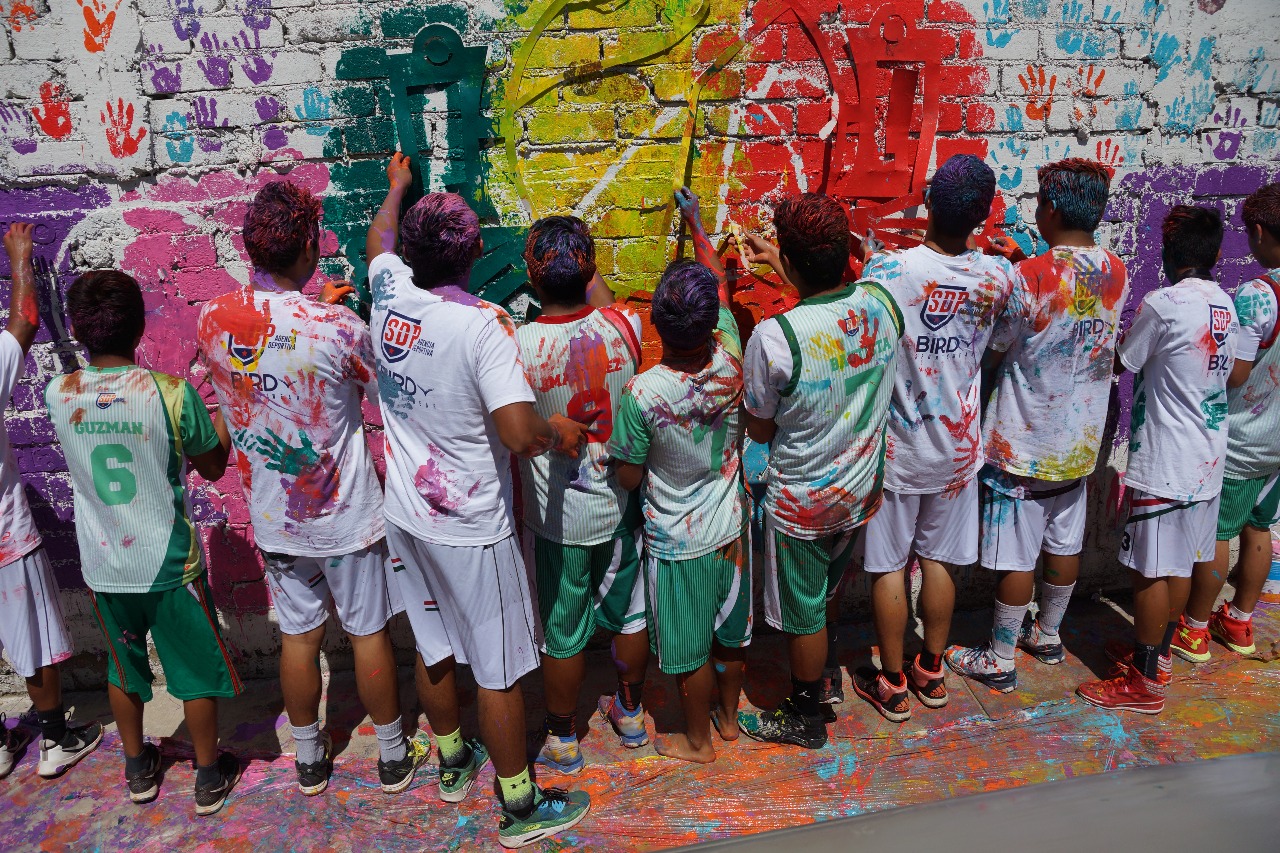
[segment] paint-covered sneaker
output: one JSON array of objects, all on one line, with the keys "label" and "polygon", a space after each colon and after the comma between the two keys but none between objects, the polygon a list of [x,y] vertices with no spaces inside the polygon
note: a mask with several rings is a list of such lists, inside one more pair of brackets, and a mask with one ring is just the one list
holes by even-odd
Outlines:
[{"label": "paint-covered sneaker", "polygon": [[487,750],[478,739],[468,738],[464,741],[470,749],[470,759],[465,765],[458,767],[447,767],[442,764],[439,770],[439,797],[446,802],[456,803],[463,801],[473,785],[480,771],[488,760]]},{"label": "paint-covered sneaker", "polygon": [[1208,632],[1234,652],[1244,655],[1256,653],[1256,645],[1253,638],[1252,621],[1235,619],[1230,616],[1227,603],[1223,602],[1211,615],[1208,621]]},{"label": "paint-covered sneaker", "polygon": [[12,770],[18,759],[33,738],[32,732],[20,723],[13,728],[8,728],[5,714],[0,713],[0,779],[6,777]]},{"label": "paint-covered sneaker", "polygon": [[1130,665],[1124,673],[1113,678],[1088,682],[1080,685],[1076,692],[1086,702],[1105,709],[1125,710],[1146,714],[1159,714],[1164,708],[1166,686],[1145,677]]},{"label": "paint-covered sneaker", "polygon": [[582,770],[585,765],[585,759],[581,752],[576,736],[564,738],[548,733],[536,760],[537,763],[557,772],[565,774],[576,774]]},{"label": "paint-covered sneaker", "polygon": [[1018,646],[1041,662],[1047,665],[1058,665],[1065,659],[1065,652],[1059,637],[1055,635],[1049,637],[1042,631],[1037,620],[1027,612],[1017,642]]},{"label": "paint-covered sneaker", "polygon": [[616,694],[599,697],[598,708],[601,715],[612,727],[624,747],[632,749],[642,747],[650,742],[645,726],[643,705],[638,705],[634,712],[628,712]]},{"label": "paint-covered sneaker", "polygon": [[883,716],[891,722],[900,723],[910,720],[911,714],[906,681],[899,688],[892,685],[880,670],[873,667],[861,667],[853,674],[853,685],[855,693],[868,702]]},{"label": "paint-covered sneaker", "polygon": [[1017,685],[1017,674],[1014,661],[1006,661],[995,654],[988,643],[971,648],[954,646],[946,651],[944,658],[948,666],[957,674],[984,684],[1004,694],[1013,691]]},{"label": "paint-covered sneaker", "polygon": [[1203,663],[1211,660],[1210,645],[1210,635],[1207,629],[1194,628],[1188,625],[1184,616],[1179,617],[1179,622],[1171,642],[1171,652],[1186,660],[1195,663]]},{"label": "paint-covered sneaker", "polygon": [[83,726],[69,727],[61,743],[41,739],[40,756],[37,772],[41,777],[48,778],[59,776],[98,747],[103,737],[103,730],[100,723],[95,722]]},{"label": "paint-covered sneaker", "polygon": [[406,755],[400,760],[392,762],[378,761],[378,771],[382,790],[387,793],[397,793],[405,790],[411,785],[417,769],[426,762],[430,754],[430,742],[425,732],[420,732],[406,742]]},{"label": "paint-covered sneaker", "polygon": [[131,802],[138,804],[144,804],[155,800],[158,795],[159,787],[159,774],[161,767],[161,752],[155,744],[146,741],[144,745],[141,757],[145,762],[141,769],[132,772],[126,769],[125,776]]},{"label": "paint-covered sneaker", "polygon": [[[1114,677],[1122,674],[1133,664],[1134,652],[1133,644],[1118,640],[1107,641],[1104,647],[1104,651],[1108,659],[1118,667],[1110,676]],[[1172,654],[1158,657],[1158,674],[1157,681],[1164,686],[1170,684],[1172,679]]]},{"label": "paint-covered sneaker", "polygon": [[303,764],[295,760],[295,768],[300,791],[307,796],[315,796],[324,792],[327,788],[332,772],[332,739],[328,731],[323,731],[320,736],[323,747],[323,753],[319,761],[308,764]]},{"label": "paint-covered sneaker", "polygon": [[945,707],[950,699],[945,684],[943,666],[933,673],[921,666],[919,654],[906,669],[906,675],[908,686],[922,704],[929,708],[934,709]]},{"label": "paint-covered sneaker", "polygon": [[565,791],[557,789],[535,789],[535,802],[532,812],[522,818],[502,808],[499,821],[499,840],[502,846],[509,849],[514,849],[529,845],[575,826],[589,811],[591,803],[589,794],[583,791]]},{"label": "paint-covered sneaker", "polygon": [[808,717],[802,714],[789,697],[783,700],[777,709],[771,712],[738,712],[738,721],[740,730],[756,741],[795,745],[811,749],[820,749],[827,744],[827,731],[821,717]]},{"label": "paint-covered sneaker", "polygon": [[842,704],[845,700],[841,669],[838,667],[830,669],[824,669],[822,676],[822,684],[819,702],[825,705],[835,705]]},{"label": "paint-covered sneaker", "polygon": [[221,752],[217,758],[218,777],[216,781],[203,785],[197,783],[194,794],[196,816],[209,816],[219,811],[238,782],[241,775],[241,768],[238,760],[228,752]]}]

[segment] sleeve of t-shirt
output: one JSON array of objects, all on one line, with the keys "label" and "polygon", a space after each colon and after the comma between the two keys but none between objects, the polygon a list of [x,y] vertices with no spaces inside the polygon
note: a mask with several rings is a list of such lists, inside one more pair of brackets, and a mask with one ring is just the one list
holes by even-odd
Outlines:
[{"label": "sleeve of t-shirt", "polygon": [[775,417],[781,398],[781,393],[790,382],[794,366],[792,353],[780,326],[776,320],[770,319],[760,323],[749,339],[744,360],[744,401],[747,411],[759,418],[769,419]]},{"label": "sleeve of t-shirt", "polygon": [[184,455],[196,456],[214,449],[219,444],[219,438],[204,404],[195,388],[188,382],[184,382],[184,396],[179,422],[179,433]]},{"label": "sleeve of t-shirt", "polygon": [[608,446],[608,456],[617,461],[635,464],[644,464],[648,457],[651,436],[650,428],[629,384],[624,390],[614,422]]},{"label": "sleeve of t-shirt", "polygon": [[736,319],[728,306],[722,305],[719,311],[718,320],[715,332],[720,344],[735,358],[742,359],[742,347],[740,333]]},{"label": "sleeve of t-shirt", "polygon": [[1271,288],[1264,283],[1256,280],[1247,283],[1239,289],[1234,302],[1240,325],[1240,330],[1235,357],[1241,361],[1255,361],[1262,342],[1268,339],[1273,335],[1277,322],[1277,307],[1276,298]]},{"label": "sleeve of t-shirt", "polygon": [[1155,307],[1151,297],[1160,293],[1158,291],[1143,299],[1139,306],[1132,322],[1120,343],[1117,351],[1121,362],[1125,368],[1136,373],[1143,368],[1157,351],[1164,326],[1164,321]]},{"label": "sleeve of t-shirt", "polygon": [[992,351],[1005,353],[1021,335],[1024,322],[1030,314],[1029,289],[1021,270],[1015,267],[1010,272],[1012,284],[1003,310],[998,314],[988,346]]},{"label": "sleeve of t-shirt", "polygon": [[21,344],[16,337],[6,330],[2,330],[0,334],[0,410],[7,406],[10,398],[24,371],[25,359]]},{"label": "sleeve of t-shirt", "polygon": [[535,402],[535,397],[529,384],[517,344],[513,333],[499,316],[487,320],[477,335],[473,348],[475,377],[481,398],[488,412],[492,412],[504,406],[519,402]]},{"label": "sleeve of t-shirt", "polygon": [[353,315],[350,323],[355,345],[344,366],[344,372],[348,380],[359,383],[369,401],[375,404],[379,403],[379,395],[376,368],[376,357],[373,349],[371,333],[368,326]]},{"label": "sleeve of t-shirt", "polygon": [[412,271],[397,254],[389,252],[382,252],[369,261],[368,274],[371,289],[375,299],[384,298],[390,286],[396,278],[411,279]]}]

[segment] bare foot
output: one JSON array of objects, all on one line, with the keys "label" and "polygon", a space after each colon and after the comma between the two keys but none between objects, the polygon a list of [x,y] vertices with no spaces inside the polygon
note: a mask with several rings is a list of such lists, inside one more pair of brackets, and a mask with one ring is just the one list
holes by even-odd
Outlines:
[{"label": "bare foot", "polygon": [[714,717],[714,725],[723,740],[727,742],[737,741],[739,735],[739,730],[736,712],[728,715],[723,708],[718,708],[712,712]]},{"label": "bare foot", "polygon": [[671,735],[657,739],[655,743],[655,749],[658,754],[690,762],[706,764],[714,762],[716,758],[716,754],[709,740],[702,749],[695,749],[690,743],[686,734],[681,733]]}]

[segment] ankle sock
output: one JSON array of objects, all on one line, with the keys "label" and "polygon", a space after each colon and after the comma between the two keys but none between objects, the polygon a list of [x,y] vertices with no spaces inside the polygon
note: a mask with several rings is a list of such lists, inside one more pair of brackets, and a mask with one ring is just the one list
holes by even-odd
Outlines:
[{"label": "ankle sock", "polygon": [[802,715],[809,717],[819,717],[821,712],[820,698],[822,679],[811,681],[801,681],[792,676],[792,690],[790,698]]},{"label": "ankle sock", "polygon": [[471,747],[463,740],[460,728],[452,733],[436,736],[438,749],[442,766],[451,767],[459,767],[468,763],[471,759]]},{"label": "ankle sock", "polygon": [[324,756],[324,745],[320,738],[320,727],[318,721],[307,726],[290,726],[292,735],[295,742],[297,756],[296,759],[299,764],[307,765],[314,764],[322,760]]},{"label": "ankle sock", "polygon": [[535,790],[527,766],[517,775],[509,778],[497,777],[500,796],[505,810],[520,818],[526,818],[532,811],[535,804]]},{"label": "ankle sock", "polygon": [[202,787],[215,785],[221,781],[221,772],[216,762],[207,766],[196,766],[196,777],[195,784]]},{"label": "ankle sock", "polygon": [[1228,615],[1233,619],[1246,622],[1250,621],[1252,616],[1252,612],[1244,612],[1238,609],[1233,603],[1228,603]]},{"label": "ankle sock", "polygon": [[546,728],[548,733],[564,739],[576,737],[576,714],[560,715],[547,712],[545,720]]},{"label": "ankle sock", "polygon": [[1065,585],[1058,585],[1042,582],[1040,607],[1037,618],[1041,632],[1052,637],[1057,636],[1071,598],[1076,583]]},{"label": "ankle sock", "polygon": [[1016,645],[1028,605],[1008,605],[996,599],[994,613],[991,646],[993,653],[1007,662],[1014,659]]},{"label": "ankle sock", "polygon": [[890,672],[885,669],[882,673],[886,681],[896,690],[901,690],[906,688],[906,680],[904,675],[901,671],[895,672]]},{"label": "ankle sock", "polygon": [[1207,629],[1208,622],[1207,620],[1203,621],[1194,619],[1184,614],[1182,618],[1190,628],[1201,630]]},{"label": "ankle sock", "polygon": [[828,671],[838,669],[839,665],[838,658],[838,623],[833,621],[826,622],[827,642],[827,656],[824,668]]},{"label": "ankle sock", "polygon": [[126,775],[144,772],[148,767],[148,763],[145,759],[146,753],[144,741],[144,748],[135,756],[125,755],[125,769]]},{"label": "ankle sock", "polygon": [[407,755],[407,743],[404,735],[402,717],[397,717],[394,721],[381,725],[374,724],[375,734],[377,738],[380,751],[380,759],[385,762],[393,762],[402,760]]},{"label": "ankle sock", "polygon": [[617,700],[629,714],[633,714],[641,706],[644,682],[629,683],[619,680],[617,690]]},{"label": "ankle sock", "polygon": [[1134,667],[1148,679],[1153,680],[1158,679],[1158,660],[1157,647],[1139,643],[1135,643],[1134,650]]},{"label": "ankle sock", "polygon": [[67,730],[65,706],[60,702],[55,708],[47,711],[37,711],[38,718],[43,740],[48,740],[60,744],[66,736]]},{"label": "ankle sock", "polygon": [[1165,633],[1161,643],[1158,648],[1160,656],[1165,656],[1170,654],[1171,650],[1171,645],[1177,626],[1177,622],[1171,620],[1167,623]]},{"label": "ankle sock", "polygon": [[918,657],[919,661],[919,667],[930,672],[939,672],[942,668],[942,654],[933,654],[926,651],[921,651]]}]

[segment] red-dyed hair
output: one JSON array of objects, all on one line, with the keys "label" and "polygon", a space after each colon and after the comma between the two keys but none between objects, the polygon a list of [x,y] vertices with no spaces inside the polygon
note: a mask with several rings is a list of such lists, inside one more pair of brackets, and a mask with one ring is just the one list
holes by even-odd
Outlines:
[{"label": "red-dyed hair", "polygon": [[1275,239],[1280,240],[1280,183],[1272,183],[1259,189],[1247,197],[1243,204],[1241,214],[1244,224],[1250,228],[1259,224]]},{"label": "red-dyed hair", "polygon": [[307,242],[319,239],[319,227],[323,210],[321,200],[307,189],[285,180],[269,183],[260,190],[246,211],[243,234],[246,250],[254,267],[265,272],[280,272],[290,267],[304,251]]},{"label": "red-dyed hair", "polygon": [[800,273],[808,287],[815,290],[827,289],[838,285],[843,277],[850,258],[850,236],[848,216],[840,204],[828,196],[812,193],[805,193],[784,199],[775,210],[773,219],[777,234],[780,251]]}]

